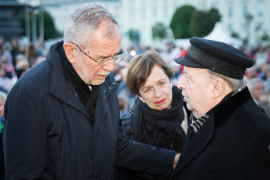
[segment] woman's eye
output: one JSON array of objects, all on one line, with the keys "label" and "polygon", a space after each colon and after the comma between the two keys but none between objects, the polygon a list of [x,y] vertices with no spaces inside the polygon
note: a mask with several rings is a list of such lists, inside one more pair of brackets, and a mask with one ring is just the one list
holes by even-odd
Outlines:
[{"label": "woman's eye", "polygon": [[164,85],[166,83],[164,82],[160,82],[160,85]]},{"label": "woman's eye", "polygon": [[149,87],[148,89],[147,89],[143,92],[146,93],[150,91]]}]

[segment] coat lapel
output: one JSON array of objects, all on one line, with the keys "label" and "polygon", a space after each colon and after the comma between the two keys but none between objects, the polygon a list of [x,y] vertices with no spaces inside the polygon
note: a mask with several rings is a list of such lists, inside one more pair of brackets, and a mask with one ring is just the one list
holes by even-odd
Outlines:
[{"label": "coat lapel", "polygon": [[[95,113],[95,118],[94,133],[96,133],[100,127],[103,122],[108,111],[108,100],[111,94],[115,91],[117,87],[117,83],[116,83],[112,74],[110,73],[108,77],[106,78],[105,83],[104,83],[100,86],[99,91],[97,103]],[[115,105],[118,106],[118,104],[119,103],[115,102]]]},{"label": "coat lapel", "polygon": [[177,165],[170,179],[171,179],[176,175],[186,166],[202,151],[211,139],[214,131],[215,126],[214,113],[209,117],[209,118],[203,125],[198,132],[193,138],[189,144],[186,142],[180,157]]},{"label": "coat lapel", "polygon": [[61,58],[58,53],[54,53],[53,56],[55,58],[49,57],[48,63],[52,65],[52,72],[51,77],[50,88],[49,93],[57,98],[63,102],[75,108],[81,112],[88,118],[92,125],[93,125],[93,121],[92,121],[88,112],[86,108],[82,103],[75,89],[67,80],[64,74],[64,71],[61,62]]}]

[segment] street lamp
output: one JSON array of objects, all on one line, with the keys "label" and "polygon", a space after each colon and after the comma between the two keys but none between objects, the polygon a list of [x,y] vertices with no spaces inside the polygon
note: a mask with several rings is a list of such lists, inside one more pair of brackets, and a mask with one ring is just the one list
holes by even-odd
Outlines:
[{"label": "street lamp", "polygon": [[253,18],[253,16],[249,13],[248,12],[245,16],[246,22],[248,26],[247,29],[248,27],[247,32],[247,42],[249,42],[250,34],[250,25]]}]

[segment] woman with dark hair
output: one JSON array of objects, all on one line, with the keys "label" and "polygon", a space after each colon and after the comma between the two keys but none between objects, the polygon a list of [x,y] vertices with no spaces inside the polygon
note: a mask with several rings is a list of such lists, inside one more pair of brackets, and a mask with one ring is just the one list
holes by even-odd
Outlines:
[{"label": "woman with dark hair", "polygon": [[[131,93],[137,95],[134,104],[126,115],[121,116],[121,120],[123,129],[123,133],[125,137],[134,141],[151,145],[161,148],[173,150],[181,153],[186,137],[187,123],[187,112],[184,107],[183,97],[180,89],[172,86],[172,81],[173,73],[158,53],[154,51],[147,51],[145,54],[134,57],[128,69],[127,81],[127,85]],[[125,179],[150,179],[161,180],[169,179],[169,177],[153,176],[146,173],[132,171],[118,167],[116,173],[116,179],[120,180]]]}]

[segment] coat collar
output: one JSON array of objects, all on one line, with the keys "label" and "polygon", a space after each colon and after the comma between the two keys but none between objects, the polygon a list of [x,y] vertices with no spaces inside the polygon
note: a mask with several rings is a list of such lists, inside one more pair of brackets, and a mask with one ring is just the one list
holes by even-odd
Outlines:
[{"label": "coat collar", "polygon": [[212,138],[213,137],[215,128],[219,126],[220,124],[225,123],[230,117],[236,109],[246,102],[251,98],[251,95],[247,87],[244,90],[236,94],[230,98],[218,107],[210,116],[197,133],[193,138],[189,144],[186,142],[184,146],[180,157],[177,165],[172,175],[171,174],[171,179],[176,175],[185,167],[195,158],[200,154],[207,145],[208,143]]},{"label": "coat collar", "polygon": [[[49,53],[48,54],[47,59],[48,63],[52,66],[52,72],[51,77],[50,88],[49,93],[67,104],[77,109],[86,115],[92,124],[93,126],[93,121],[92,121],[88,112],[86,108],[80,100],[78,95],[75,89],[72,84],[67,81],[62,65],[61,58],[58,52],[58,50],[63,44],[63,40],[62,42],[58,42],[52,45],[52,46]],[[115,91],[117,87],[117,83],[116,83],[112,74],[110,73],[108,77],[106,78],[104,83],[99,86],[99,93],[96,107],[98,107],[99,103],[108,104],[103,102],[104,101],[108,101],[107,100],[111,94]],[[107,109],[107,107],[103,107],[103,113],[101,121],[102,121],[105,116]]]}]

